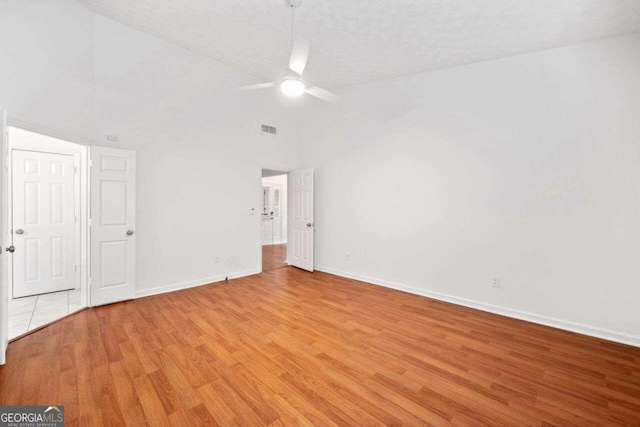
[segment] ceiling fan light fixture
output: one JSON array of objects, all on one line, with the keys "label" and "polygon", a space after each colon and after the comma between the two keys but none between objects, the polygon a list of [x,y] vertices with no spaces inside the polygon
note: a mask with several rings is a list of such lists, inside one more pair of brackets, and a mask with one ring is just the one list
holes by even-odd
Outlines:
[{"label": "ceiling fan light fixture", "polygon": [[280,85],[280,89],[283,94],[290,97],[297,97],[303,94],[306,88],[304,84],[301,80],[294,78],[285,78]]},{"label": "ceiling fan light fixture", "polygon": [[307,87],[301,79],[309,58],[310,48],[310,42],[300,37],[295,37],[294,27],[295,15],[295,10],[300,4],[302,0],[286,0],[291,10],[291,51],[289,59],[289,72],[283,75],[283,79],[275,82],[262,83],[239,87],[238,90],[251,90],[269,88],[279,86],[282,94],[288,97],[298,97],[305,93],[322,100],[333,103],[337,102],[339,98],[334,94],[316,86]]}]

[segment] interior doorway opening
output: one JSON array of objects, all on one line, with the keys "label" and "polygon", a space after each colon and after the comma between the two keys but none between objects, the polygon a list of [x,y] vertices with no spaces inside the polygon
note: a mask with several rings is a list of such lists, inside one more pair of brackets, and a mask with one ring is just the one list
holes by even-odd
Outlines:
[{"label": "interior doorway opening", "polygon": [[87,267],[86,251],[87,239],[86,191],[87,181],[86,166],[87,150],[84,146],[17,127],[8,126],[7,175],[8,181],[6,186],[8,197],[6,232],[9,245],[7,250],[11,255],[8,261],[8,338],[13,339],[86,307],[86,283],[85,274]]},{"label": "interior doorway opening", "polygon": [[261,203],[260,207],[261,227],[262,262],[262,271],[270,271],[287,266],[287,239],[288,217],[287,206],[288,202],[287,197],[287,184],[288,177],[287,172],[265,169],[263,169],[261,180]]},{"label": "interior doorway opening", "polygon": [[135,246],[137,238],[135,227],[135,197],[136,151],[107,147],[82,145],[34,131],[26,130],[22,125],[8,126],[6,111],[0,111],[0,160],[6,167],[2,169],[0,184],[1,193],[0,232],[2,247],[0,299],[0,366],[6,362],[6,350],[9,342],[48,325],[84,308],[127,300],[135,298]]}]

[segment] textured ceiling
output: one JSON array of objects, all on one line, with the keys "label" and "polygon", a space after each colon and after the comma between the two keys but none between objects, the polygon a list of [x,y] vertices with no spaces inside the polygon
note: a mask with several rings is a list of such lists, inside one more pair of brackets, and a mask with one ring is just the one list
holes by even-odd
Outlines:
[{"label": "textured ceiling", "polygon": [[[331,89],[492,59],[632,33],[640,31],[640,0],[304,0],[296,12],[296,33],[311,41],[311,53],[305,77],[308,82]],[[290,47],[291,11],[284,0],[79,0],[93,11],[216,60],[255,77],[257,81],[270,81],[284,75]]]}]

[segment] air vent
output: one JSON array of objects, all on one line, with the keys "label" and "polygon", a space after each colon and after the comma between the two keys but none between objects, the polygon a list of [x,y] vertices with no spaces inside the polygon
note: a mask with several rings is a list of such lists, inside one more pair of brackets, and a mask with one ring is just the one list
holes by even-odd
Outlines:
[{"label": "air vent", "polygon": [[262,123],[261,128],[262,132],[273,134],[275,135],[277,132],[277,131],[276,127],[271,126],[263,124]]}]

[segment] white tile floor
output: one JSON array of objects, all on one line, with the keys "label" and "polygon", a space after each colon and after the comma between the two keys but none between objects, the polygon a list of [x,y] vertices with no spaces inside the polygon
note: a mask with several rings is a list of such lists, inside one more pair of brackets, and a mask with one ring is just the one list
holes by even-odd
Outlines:
[{"label": "white tile floor", "polygon": [[72,313],[82,309],[80,289],[77,289],[14,299],[9,301],[9,338],[11,339]]}]

